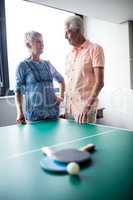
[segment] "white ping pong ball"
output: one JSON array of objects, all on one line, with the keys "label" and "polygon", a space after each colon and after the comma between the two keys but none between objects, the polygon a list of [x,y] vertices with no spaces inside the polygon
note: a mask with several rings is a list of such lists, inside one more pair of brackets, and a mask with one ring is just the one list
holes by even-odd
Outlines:
[{"label": "white ping pong ball", "polygon": [[79,173],[80,169],[79,165],[77,163],[73,162],[72,162],[68,164],[67,167],[67,172],[71,175],[77,175]]}]

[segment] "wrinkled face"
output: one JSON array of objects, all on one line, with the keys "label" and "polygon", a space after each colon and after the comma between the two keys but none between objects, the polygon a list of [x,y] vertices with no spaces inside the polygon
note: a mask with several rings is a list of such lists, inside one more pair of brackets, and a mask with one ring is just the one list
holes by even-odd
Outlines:
[{"label": "wrinkled face", "polygon": [[30,49],[33,54],[36,55],[40,55],[43,51],[44,47],[43,40],[42,36],[38,35],[35,39],[33,39],[30,45]]},{"label": "wrinkled face", "polygon": [[81,32],[80,32],[79,28],[73,28],[70,26],[65,26],[65,37],[68,41],[70,45],[75,46],[75,47],[79,45],[80,40],[81,36]]}]

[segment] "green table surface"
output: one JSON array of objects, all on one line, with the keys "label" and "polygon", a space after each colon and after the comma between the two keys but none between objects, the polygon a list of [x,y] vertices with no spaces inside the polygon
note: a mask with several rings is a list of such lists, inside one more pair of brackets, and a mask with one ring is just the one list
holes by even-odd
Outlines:
[{"label": "green table surface", "polygon": [[[0,128],[0,200],[86,200],[133,200],[133,132],[131,131],[105,126],[89,124],[85,125],[79,125],[72,121],[62,120],[55,121],[49,121],[28,125],[16,125]],[[40,161],[42,157],[42,154],[40,150],[43,146],[50,146],[57,150],[58,149],[69,147],[79,148],[89,143],[94,143],[96,146],[96,151],[91,155],[92,161],[90,166],[80,171],[79,176],[61,175],[51,174],[44,171],[40,166]]]}]

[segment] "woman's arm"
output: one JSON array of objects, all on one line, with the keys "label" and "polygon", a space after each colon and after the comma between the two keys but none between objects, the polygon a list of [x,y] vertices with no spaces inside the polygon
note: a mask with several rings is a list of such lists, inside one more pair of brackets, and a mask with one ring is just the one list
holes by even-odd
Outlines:
[{"label": "woman's arm", "polygon": [[16,123],[21,124],[26,124],[26,122],[23,111],[23,95],[19,92],[17,91],[15,94],[15,101],[17,110],[17,114]]}]

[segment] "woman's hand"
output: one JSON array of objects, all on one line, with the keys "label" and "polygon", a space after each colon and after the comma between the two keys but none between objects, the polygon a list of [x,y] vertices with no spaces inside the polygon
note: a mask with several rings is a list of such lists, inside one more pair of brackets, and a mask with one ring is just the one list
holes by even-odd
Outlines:
[{"label": "woman's hand", "polygon": [[26,124],[26,121],[23,113],[19,113],[17,114],[16,123],[19,124]]},{"label": "woman's hand", "polygon": [[59,104],[64,101],[64,98],[60,97],[57,96],[57,101]]}]

